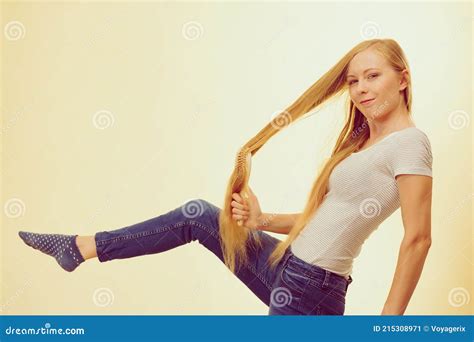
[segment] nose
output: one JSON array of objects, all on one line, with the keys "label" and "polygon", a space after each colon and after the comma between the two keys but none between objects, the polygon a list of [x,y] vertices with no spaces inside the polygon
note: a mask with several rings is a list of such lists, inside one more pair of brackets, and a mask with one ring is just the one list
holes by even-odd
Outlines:
[{"label": "nose", "polygon": [[359,81],[358,83],[357,81],[357,85],[356,89],[358,94],[361,95],[367,93],[367,87],[364,81]]}]

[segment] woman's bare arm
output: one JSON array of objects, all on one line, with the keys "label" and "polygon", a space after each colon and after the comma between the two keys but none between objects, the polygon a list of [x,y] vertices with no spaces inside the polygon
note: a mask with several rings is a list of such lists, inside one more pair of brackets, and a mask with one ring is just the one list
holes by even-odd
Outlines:
[{"label": "woman's bare arm", "polygon": [[297,219],[301,213],[287,214],[263,213],[258,219],[258,224],[256,228],[257,229],[276,233],[283,234],[288,234],[295,223]]},{"label": "woman's bare arm", "polygon": [[263,213],[261,209],[257,198],[249,186],[248,194],[242,194],[246,198],[245,201],[239,193],[233,193],[232,197],[233,201],[231,202],[233,219],[247,227],[253,229],[262,230],[282,234],[289,234],[296,221],[300,214],[301,213],[287,214]]},{"label": "woman's bare arm", "polygon": [[432,193],[432,185],[433,181],[432,177],[423,175],[403,174],[396,177],[400,197],[401,211],[404,229],[404,234],[400,248],[398,260],[390,291],[382,311],[381,315],[403,315],[413,294],[422,272],[427,255],[431,245],[431,215]]}]

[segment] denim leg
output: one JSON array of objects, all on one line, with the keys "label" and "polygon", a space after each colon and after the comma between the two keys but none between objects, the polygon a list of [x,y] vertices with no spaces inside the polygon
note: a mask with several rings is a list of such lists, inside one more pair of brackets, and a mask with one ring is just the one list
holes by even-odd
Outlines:
[{"label": "denim leg", "polygon": [[[114,230],[97,232],[95,238],[98,258],[101,263],[111,260],[128,258],[150,254],[160,253],[196,240],[224,262],[219,231],[219,224],[218,220],[221,209],[206,200],[198,199],[188,202],[166,213],[142,222]],[[280,240],[258,230],[262,243],[261,248],[254,244],[254,239],[249,239],[247,246],[249,261],[247,265],[238,269],[235,275],[263,302],[269,307],[272,286],[281,267],[282,262],[274,269],[270,269],[267,263],[268,257]]]}]

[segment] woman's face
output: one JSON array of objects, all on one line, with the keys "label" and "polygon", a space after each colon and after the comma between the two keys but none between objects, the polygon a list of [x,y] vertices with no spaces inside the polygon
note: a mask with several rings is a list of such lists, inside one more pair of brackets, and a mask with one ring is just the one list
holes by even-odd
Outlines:
[{"label": "woman's face", "polygon": [[[373,120],[381,117],[397,108],[403,99],[403,95],[402,91],[406,88],[407,84],[404,78],[393,69],[382,55],[375,50],[370,48],[355,55],[350,62],[346,78],[346,82],[351,99],[360,112],[369,120]],[[364,104],[362,101],[372,99],[372,101]],[[404,69],[403,75],[408,72]]]}]

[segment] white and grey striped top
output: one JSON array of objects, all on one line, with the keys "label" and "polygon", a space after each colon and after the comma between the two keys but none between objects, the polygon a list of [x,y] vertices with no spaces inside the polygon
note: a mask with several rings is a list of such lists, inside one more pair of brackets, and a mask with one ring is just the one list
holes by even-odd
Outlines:
[{"label": "white and grey striped top", "polygon": [[362,244],[380,224],[396,210],[400,207],[398,187],[395,177],[400,174],[418,174],[432,177],[432,155],[430,142],[426,134],[416,127],[410,127],[390,133],[381,140],[365,149],[354,153],[339,163],[333,170],[329,179],[329,190],[319,208],[291,245],[291,249],[295,256],[309,263],[348,278],[352,271],[353,260],[360,254]]}]

